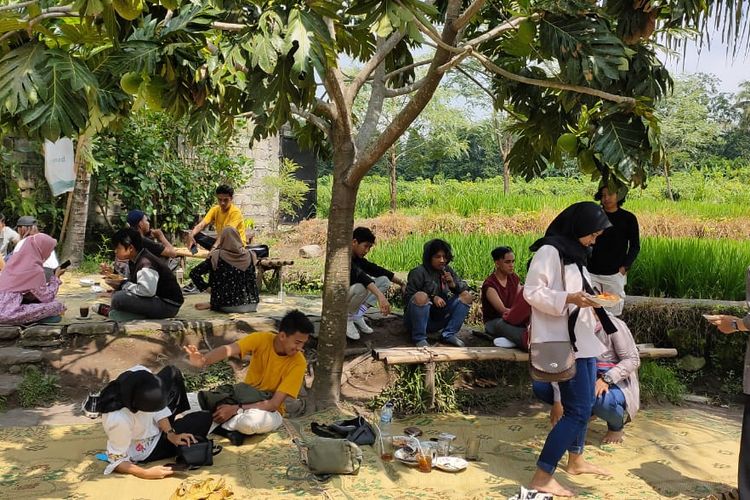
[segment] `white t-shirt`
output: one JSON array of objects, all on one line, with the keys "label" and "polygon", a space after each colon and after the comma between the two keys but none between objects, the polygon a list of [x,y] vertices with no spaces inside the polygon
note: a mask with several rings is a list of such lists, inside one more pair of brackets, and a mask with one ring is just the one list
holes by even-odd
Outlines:
[{"label": "white t-shirt", "polygon": [[[171,415],[171,411],[168,407],[156,412],[131,412],[128,408],[123,408],[114,412],[107,413],[102,416],[104,429],[107,436],[107,457],[110,464],[104,469],[104,474],[110,474],[120,463],[128,461],[133,463],[145,460],[155,448],[161,435],[161,431],[158,426],[158,421]],[[149,370],[141,365],[136,365],[127,371]]]},{"label": "white t-shirt", "polygon": [[0,255],[4,257],[7,253],[7,248],[11,241],[17,241],[20,239],[20,235],[15,231],[6,225],[0,232]]},{"label": "white t-shirt", "polygon": [[[55,269],[60,266],[56,254],[57,253],[53,250],[48,259],[43,263],[43,267],[50,269]],[[17,243],[13,253],[16,254],[21,248],[25,242],[27,238],[23,238]]]}]

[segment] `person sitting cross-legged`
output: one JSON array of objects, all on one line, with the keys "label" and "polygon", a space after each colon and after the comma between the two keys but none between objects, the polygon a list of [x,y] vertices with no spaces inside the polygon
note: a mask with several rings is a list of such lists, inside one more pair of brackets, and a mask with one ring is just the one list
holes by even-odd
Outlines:
[{"label": "person sitting cross-legged", "polygon": [[37,233],[26,238],[24,248],[16,251],[13,259],[9,261],[0,276],[0,324],[23,325],[40,321],[47,322],[59,322],[66,307],[55,298],[61,285],[60,276],[66,271],[58,267],[47,281],[43,264],[53,251],[56,245],[56,239],[42,233]]},{"label": "person sitting cross-legged", "polygon": [[[199,303],[195,304],[196,309],[203,310],[208,309],[228,313],[239,313],[256,312],[259,301],[259,294],[256,278],[256,271],[253,253],[242,246],[241,238],[234,227],[225,227],[221,234],[216,247],[210,253],[207,259],[193,269],[190,274],[190,278],[200,291],[210,288],[210,303]],[[207,284],[203,278],[205,274],[210,276]]]},{"label": "person sitting cross-legged", "polygon": [[405,283],[392,272],[367,260],[366,256],[375,244],[375,234],[367,227],[358,227],[353,231],[352,248],[352,257],[350,277],[350,288],[348,296],[348,307],[349,315],[346,334],[348,338],[355,340],[360,338],[359,333],[373,333],[372,328],[364,321],[364,314],[371,305],[379,304],[381,312],[388,315],[390,307],[384,294],[389,289],[392,281],[404,288]]},{"label": "person sitting cross-legged", "polygon": [[246,435],[270,433],[282,425],[282,417],[285,413],[284,401],[287,397],[296,398],[301,388],[307,366],[303,349],[314,329],[310,320],[300,311],[292,310],[283,317],[279,326],[279,333],[263,332],[252,333],[236,342],[216,348],[203,355],[193,344],[184,348],[189,357],[190,364],[201,369],[232,356],[241,358],[252,354],[244,382],[234,386],[226,397],[220,399],[209,397],[199,397],[201,408],[213,411],[213,420],[220,425],[213,431],[230,439],[233,444],[242,444]]},{"label": "person sitting cross-legged", "polygon": [[[607,350],[597,357],[596,365],[597,377],[595,385],[595,399],[592,414],[607,422],[608,431],[602,439],[602,444],[622,443],[625,424],[634,418],[640,406],[638,372],[640,357],[633,336],[626,324],[614,315],[611,319],[618,331],[607,335],[601,327],[596,332],[596,336]],[[533,391],[536,397],[552,406],[549,419],[554,427],[565,411],[561,402],[559,387],[556,383],[533,382]]]},{"label": "person sitting cross-legged", "polygon": [[114,290],[111,300],[111,307],[105,304],[95,304],[91,310],[100,314],[121,321],[140,319],[162,319],[175,317],[184,301],[182,291],[176,278],[163,259],[154,255],[143,247],[141,234],[136,229],[126,228],[114,234],[112,241],[117,259],[127,261],[129,266],[129,279],[120,282],[105,280]]},{"label": "person sitting cross-legged", "polygon": [[428,347],[427,333],[442,330],[442,342],[464,348],[464,342],[457,336],[468,314],[473,298],[465,282],[461,280],[449,265],[453,258],[451,246],[442,239],[433,239],[424,244],[423,263],[409,272],[407,279],[404,320],[413,342],[419,347]]}]

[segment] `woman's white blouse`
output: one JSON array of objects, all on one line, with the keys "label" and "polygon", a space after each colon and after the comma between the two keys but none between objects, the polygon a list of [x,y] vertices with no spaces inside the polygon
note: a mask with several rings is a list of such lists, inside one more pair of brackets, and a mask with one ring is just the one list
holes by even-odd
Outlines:
[{"label": "woman's white blouse", "polygon": [[[535,254],[531,262],[523,290],[524,297],[532,307],[531,322],[531,341],[536,342],[562,341],[569,340],[567,306],[568,312],[574,311],[575,305],[565,303],[568,294],[583,290],[583,281],[576,263],[565,265],[565,289],[563,285],[559,252],[554,246],[544,245]],[[597,357],[603,353],[606,348],[595,335],[596,317],[593,308],[582,308],[578,316],[574,329],[576,337],[576,358],[588,358]],[[590,276],[583,266],[583,272],[590,283]]]}]

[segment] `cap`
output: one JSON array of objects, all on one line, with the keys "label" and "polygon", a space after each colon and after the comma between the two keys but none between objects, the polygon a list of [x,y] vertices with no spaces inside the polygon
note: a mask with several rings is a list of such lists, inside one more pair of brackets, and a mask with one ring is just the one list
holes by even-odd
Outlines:
[{"label": "cap", "polygon": [[21,216],[17,221],[16,226],[32,226],[37,224],[37,221],[35,217],[31,216]]},{"label": "cap", "polygon": [[136,227],[145,215],[143,211],[139,210],[130,210],[127,215],[127,223],[132,227]]}]

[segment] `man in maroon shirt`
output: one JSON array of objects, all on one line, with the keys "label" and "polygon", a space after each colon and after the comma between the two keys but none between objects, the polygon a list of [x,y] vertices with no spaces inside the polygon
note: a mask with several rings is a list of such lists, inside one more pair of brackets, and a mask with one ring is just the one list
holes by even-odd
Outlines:
[{"label": "man in maroon shirt", "polygon": [[488,276],[482,285],[481,294],[483,320],[486,332],[496,338],[503,338],[495,343],[500,347],[524,347],[524,336],[528,319],[522,320],[514,319],[513,323],[509,322],[512,307],[514,311],[513,317],[518,317],[520,307],[514,307],[519,300],[523,300],[519,276],[514,271],[515,257],[511,247],[497,247],[491,253],[495,266],[493,273]]}]

